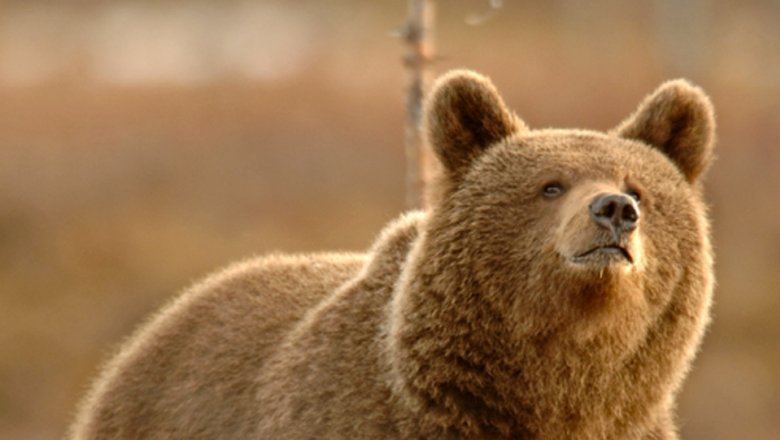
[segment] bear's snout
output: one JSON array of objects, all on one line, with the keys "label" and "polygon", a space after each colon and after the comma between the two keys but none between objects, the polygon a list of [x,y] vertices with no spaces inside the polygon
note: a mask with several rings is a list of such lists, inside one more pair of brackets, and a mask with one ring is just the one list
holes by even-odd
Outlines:
[{"label": "bear's snout", "polygon": [[600,227],[609,230],[616,241],[620,241],[620,237],[633,231],[636,229],[640,214],[639,208],[635,200],[627,195],[616,193],[601,193],[594,198],[589,207],[591,219]]}]

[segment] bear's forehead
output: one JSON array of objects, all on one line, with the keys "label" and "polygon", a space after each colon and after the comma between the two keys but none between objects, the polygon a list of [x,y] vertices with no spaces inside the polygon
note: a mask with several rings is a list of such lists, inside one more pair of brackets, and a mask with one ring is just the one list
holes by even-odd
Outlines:
[{"label": "bear's forehead", "polygon": [[538,130],[508,138],[501,150],[496,152],[501,155],[509,155],[517,159],[528,169],[535,169],[541,172],[555,171],[583,175],[624,177],[645,175],[677,181],[681,176],[669,159],[657,150],[647,145],[604,133],[581,130],[565,130],[550,129]]}]

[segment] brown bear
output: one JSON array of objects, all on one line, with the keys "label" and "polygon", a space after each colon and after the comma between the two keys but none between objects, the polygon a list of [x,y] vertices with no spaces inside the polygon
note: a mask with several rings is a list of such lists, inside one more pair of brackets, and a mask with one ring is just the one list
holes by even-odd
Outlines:
[{"label": "brown bear", "polygon": [[713,282],[709,227],[699,179],[712,161],[714,119],[710,102],[701,90],[680,79],[665,83],[641,104],[636,112],[611,132],[529,128],[507,108],[487,77],[459,70],[438,80],[426,104],[427,139],[443,166],[426,211],[408,214],[387,226],[368,253],[268,257],[240,263],[192,287],[139,330],[108,364],[83,405],[71,432],[73,438],[414,438],[675,439],[674,400],[708,324]]}]

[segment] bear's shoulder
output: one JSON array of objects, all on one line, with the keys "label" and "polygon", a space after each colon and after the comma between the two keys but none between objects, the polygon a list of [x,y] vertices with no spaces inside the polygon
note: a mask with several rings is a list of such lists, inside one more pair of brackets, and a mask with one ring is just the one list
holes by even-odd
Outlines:
[{"label": "bear's shoulder", "polygon": [[[284,256],[280,255],[249,259],[229,266],[187,289],[144,323],[120,348],[103,370],[80,408],[81,417],[70,433],[76,439],[95,435],[141,437],[185,426],[208,433],[216,426],[233,426],[237,435],[252,431],[248,418],[236,418],[236,411],[202,411],[214,407],[209,401],[225,403],[225,397],[215,390],[203,390],[198,399],[189,399],[190,391],[180,388],[183,383],[218,383],[238,389],[251,389],[251,382],[259,362],[271,352],[275,343],[310,309],[360,272],[367,262],[366,254],[338,253]],[[151,400],[169,409],[170,417],[139,425],[127,422],[144,418]],[[250,407],[254,395],[238,393],[226,399],[236,407]],[[214,436],[225,435],[222,431],[213,431]]]}]

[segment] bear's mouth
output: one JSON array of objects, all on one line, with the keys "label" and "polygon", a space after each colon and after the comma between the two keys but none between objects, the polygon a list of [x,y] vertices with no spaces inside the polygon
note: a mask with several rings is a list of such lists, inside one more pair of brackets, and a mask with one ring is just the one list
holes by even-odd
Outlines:
[{"label": "bear's mouth", "polygon": [[611,244],[609,245],[603,245],[595,247],[575,256],[573,259],[576,262],[584,262],[592,260],[605,260],[609,262],[616,260],[624,260],[633,265],[633,258],[626,248],[616,244]]}]

